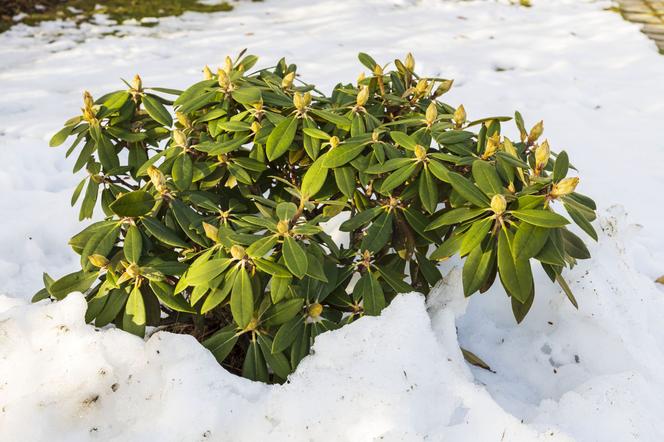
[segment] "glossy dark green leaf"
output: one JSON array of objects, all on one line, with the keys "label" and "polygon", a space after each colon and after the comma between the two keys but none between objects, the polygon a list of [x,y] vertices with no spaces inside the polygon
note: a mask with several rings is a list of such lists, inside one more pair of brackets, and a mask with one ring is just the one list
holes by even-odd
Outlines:
[{"label": "glossy dark green leaf", "polygon": [[439,201],[438,187],[434,179],[428,169],[424,168],[420,175],[418,187],[420,200],[424,208],[430,213],[435,212]]},{"label": "glossy dark green leaf", "polygon": [[490,196],[503,193],[503,186],[495,166],[486,161],[480,160],[475,160],[472,165],[472,175],[478,187],[486,194]]},{"label": "glossy dark green leaf", "polygon": [[353,215],[346,221],[341,224],[339,228],[342,231],[347,232],[351,232],[365,225],[381,213],[384,210],[380,207],[374,207],[362,211],[357,213]]},{"label": "glossy dark green leaf", "polygon": [[241,328],[246,327],[252,319],[254,306],[254,296],[251,281],[248,273],[245,268],[240,268],[236,275],[234,284],[231,293],[231,299],[230,303],[232,316],[236,323]]},{"label": "glossy dark green leaf", "polygon": [[266,147],[267,158],[272,161],[282,156],[289,148],[294,140],[298,124],[298,120],[294,117],[289,117],[277,125],[270,134],[267,140]]},{"label": "glossy dark green leaf", "polygon": [[384,212],[376,218],[367,230],[367,234],[363,239],[361,243],[360,248],[362,251],[367,250],[371,252],[377,252],[383,248],[388,242],[392,234],[393,213],[389,212]]},{"label": "glossy dark green leaf", "polygon": [[125,306],[125,312],[123,317],[122,326],[123,330],[127,331],[140,337],[143,337],[145,333],[146,319],[146,311],[143,296],[138,285],[135,285],[130,293]]},{"label": "glossy dark green leaf", "polygon": [[480,289],[488,278],[495,263],[495,251],[493,247],[490,247],[485,250],[481,246],[477,246],[468,255],[464,263],[462,274],[462,279],[464,291],[464,295],[468,297]]},{"label": "glossy dark green leaf", "polygon": [[526,303],[532,292],[533,281],[532,272],[529,260],[524,258],[515,259],[512,249],[511,240],[505,231],[501,230],[499,233],[497,259],[499,273],[501,281],[510,295],[522,303]]},{"label": "glossy dark green leaf", "polygon": [[533,225],[542,227],[551,228],[562,227],[570,223],[568,220],[562,216],[549,210],[525,209],[512,211],[509,213],[519,219]]},{"label": "glossy dark green leaf", "polygon": [[147,113],[156,121],[161,124],[168,127],[172,127],[172,117],[168,111],[161,102],[155,98],[149,95],[144,95],[142,99],[143,104]]},{"label": "glossy dark green leaf", "polygon": [[448,177],[449,181],[453,188],[466,200],[478,207],[487,207],[491,204],[489,198],[476,186],[469,180],[456,172],[449,172]]},{"label": "glossy dark green leaf", "polygon": [[569,167],[569,160],[568,155],[565,151],[561,151],[558,155],[554,164],[553,173],[553,179],[555,183],[561,180],[566,177]]},{"label": "glossy dark green leaf", "polygon": [[301,189],[303,194],[309,197],[315,196],[322,187],[327,177],[328,172],[328,168],[323,165],[324,156],[321,156],[311,165],[303,177]]},{"label": "glossy dark green leaf", "polygon": [[188,248],[189,244],[178,236],[174,231],[170,229],[154,218],[148,217],[143,217],[141,220],[143,225],[150,234],[165,244],[175,247]]},{"label": "glossy dark green leaf", "polygon": [[230,353],[237,342],[238,336],[233,326],[231,325],[218,331],[206,340],[201,344],[211,352],[219,363],[223,362]]},{"label": "glossy dark green leaf", "polygon": [[179,190],[187,190],[191,186],[194,172],[192,160],[188,154],[181,154],[174,160],[172,172],[173,181]]},{"label": "glossy dark green leaf", "polygon": [[293,275],[301,279],[306,273],[308,265],[308,262],[306,254],[302,248],[297,242],[296,240],[289,236],[284,238],[283,249],[283,255],[286,265]]},{"label": "glossy dark green leaf", "polygon": [[486,209],[475,209],[468,207],[459,207],[461,208],[452,209],[444,212],[437,218],[430,223],[426,228],[427,231],[437,229],[444,226],[447,226],[461,223],[479,216],[486,212]]},{"label": "glossy dark green leaf", "polygon": [[146,191],[139,190],[124,194],[109,205],[112,211],[119,216],[124,217],[138,217],[147,214],[153,207],[155,203],[154,197]]},{"label": "glossy dark green leaf", "polygon": [[338,146],[331,150],[321,157],[323,161],[322,166],[329,168],[335,168],[343,166],[357,157],[365,148],[365,143],[350,142]]},{"label": "glossy dark green leaf", "polygon": [[524,222],[519,224],[515,236],[513,246],[515,258],[519,258],[528,259],[533,257],[540,252],[548,240],[550,229],[540,227]]},{"label": "glossy dark green leaf", "polygon": [[131,225],[128,230],[124,240],[124,244],[123,249],[125,257],[129,262],[133,263],[137,263],[141,257],[143,244],[142,236],[139,230],[135,225]]},{"label": "glossy dark green leaf", "polygon": [[89,289],[97,278],[97,272],[87,273],[82,271],[78,271],[66,275],[57,280],[54,281],[48,289],[50,294],[58,300],[64,299],[70,292],[84,292]]},{"label": "glossy dark green leaf", "polygon": [[393,172],[387,176],[383,182],[380,187],[380,192],[390,192],[395,188],[402,184],[412,176],[418,166],[418,163],[411,163]]}]

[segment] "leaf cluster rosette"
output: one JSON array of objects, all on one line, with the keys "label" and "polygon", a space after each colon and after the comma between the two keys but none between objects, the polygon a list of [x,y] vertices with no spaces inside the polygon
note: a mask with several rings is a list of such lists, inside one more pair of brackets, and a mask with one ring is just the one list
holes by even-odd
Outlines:
[{"label": "leaf cluster rosette", "polygon": [[[521,115],[468,120],[463,106],[453,107],[438,100],[452,87],[452,80],[417,76],[411,54],[389,71],[363,52],[358,58],[369,71],[352,84],[338,84],[329,97],[297,78],[296,67],[281,60],[273,68],[251,71],[258,58],[242,54],[214,73],[206,66],[203,80],[182,91],[144,86],[138,76],[123,89],[96,99],[86,92],[81,115],[70,119],[51,141],[53,147],[73,137],[67,156],[78,152],[73,172],[88,171],[73,194],[72,205],[80,200],[80,219],[92,218],[97,207],[105,214],[69,241],[80,258],[81,270],[54,281],[45,274],[45,287],[34,297],[61,299],[72,291],[84,291],[88,301],[86,320],[100,327],[110,323],[142,337],[147,325],[192,333],[228,368],[251,379],[282,382],[306,354],[318,333],[340,327],[364,315],[377,315],[399,293],[415,291],[426,293],[442,278],[436,262],[458,254],[463,259],[463,287],[466,296],[489,289],[498,276],[510,300],[517,322],[523,320],[536,295],[531,263],[538,260],[552,281],[558,282],[573,304],[577,304],[562,276],[563,269],[590,255],[583,241],[568,228],[569,220],[553,210],[562,207],[578,226],[596,240],[592,224],[596,207],[591,199],[575,191],[579,178],[567,176],[571,168],[566,152],[551,153],[540,122],[527,131]],[[348,246],[337,244],[322,226],[337,217],[344,217],[339,229],[348,234]],[[502,134],[502,126],[512,119],[519,135],[513,141]]]}]

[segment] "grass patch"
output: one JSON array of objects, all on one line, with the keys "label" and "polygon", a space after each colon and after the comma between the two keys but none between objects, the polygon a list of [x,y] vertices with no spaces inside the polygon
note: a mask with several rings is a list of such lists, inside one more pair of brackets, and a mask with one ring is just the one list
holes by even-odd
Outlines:
[{"label": "grass patch", "polygon": [[90,21],[94,14],[106,14],[110,19],[115,20],[119,23],[129,19],[140,20],[145,17],[177,16],[189,11],[206,13],[232,10],[233,6],[226,1],[216,4],[203,4],[195,0],[107,0],[102,3],[97,0],[9,0],[0,2],[0,32],[5,31],[14,24],[12,17],[18,14],[27,14],[18,22],[30,25],[36,25],[43,21],[59,19],[69,19],[78,23]]}]

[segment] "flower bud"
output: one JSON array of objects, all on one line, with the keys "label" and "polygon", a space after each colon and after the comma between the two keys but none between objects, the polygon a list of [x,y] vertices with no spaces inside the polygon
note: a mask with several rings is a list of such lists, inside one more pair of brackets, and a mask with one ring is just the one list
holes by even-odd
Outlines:
[{"label": "flower bud", "polygon": [[455,111],[453,115],[453,119],[457,127],[461,127],[465,122],[467,117],[465,109],[463,105],[460,105]]},{"label": "flower bud", "polygon": [[365,85],[360,88],[360,90],[357,95],[356,102],[357,106],[363,106],[367,103],[369,96],[369,88]]},{"label": "flower bud", "polygon": [[550,156],[550,150],[548,142],[545,140],[542,144],[538,146],[535,150],[536,170],[540,171],[546,166],[549,160]]},{"label": "flower bud", "polygon": [[413,72],[415,67],[415,61],[413,55],[409,52],[406,57],[404,65],[408,71]]},{"label": "flower bud", "polygon": [[209,80],[213,79],[213,74],[211,70],[207,64],[203,69],[203,72],[204,80]]},{"label": "flower bud", "polygon": [[372,133],[372,140],[374,143],[379,141],[380,137],[380,132],[378,130],[374,130]]},{"label": "flower bud", "polygon": [[383,74],[383,69],[380,65],[376,64],[374,67],[373,72],[374,76],[382,76]]},{"label": "flower bud", "polygon": [[132,263],[127,266],[126,271],[126,272],[131,278],[135,278],[141,274],[140,268],[136,263]]},{"label": "flower bud", "polygon": [[529,145],[533,143],[542,135],[543,131],[543,121],[540,121],[532,127],[530,132],[527,138],[527,141]]},{"label": "flower bud", "polygon": [[217,72],[218,78],[218,82],[219,86],[223,89],[228,89],[228,88],[230,84],[230,80],[227,74],[224,70],[220,69],[219,68]]},{"label": "flower bud", "polygon": [[414,152],[417,159],[421,161],[425,159],[427,155],[426,149],[422,146],[418,144],[414,147]]},{"label": "flower bud", "polygon": [[312,96],[310,92],[306,92],[303,97],[305,107],[307,107],[311,104],[312,98]]},{"label": "flower bud", "polygon": [[319,303],[314,303],[309,306],[307,310],[308,316],[312,318],[317,318],[321,315],[323,310],[323,306]]},{"label": "flower bud", "polygon": [[436,104],[432,101],[427,108],[425,113],[425,117],[427,124],[427,125],[431,126],[435,121],[437,117],[438,113],[438,110]]},{"label": "flower bud", "polygon": [[339,138],[336,136],[332,136],[329,141],[330,145],[332,149],[336,148],[339,144],[340,142]]},{"label": "flower bud", "polygon": [[482,159],[487,159],[494,155],[498,148],[500,144],[500,134],[496,133],[488,138],[486,146],[485,151],[482,156]]},{"label": "flower bud", "polygon": [[566,178],[557,183],[553,184],[550,194],[551,197],[556,198],[562,196],[567,195],[575,191],[579,181],[579,177],[569,177],[571,178]]},{"label": "flower bud", "polygon": [[232,71],[233,67],[233,63],[230,57],[228,56],[225,57],[224,70],[229,76]]},{"label": "flower bud", "polygon": [[230,250],[231,256],[235,259],[239,260],[244,258],[246,254],[245,249],[241,246],[236,244],[232,246]]},{"label": "flower bud", "polygon": [[251,129],[254,134],[258,133],[261,128],[261,124],[256,121],[254,121],[251,125]]},{"label": "flower bud", "polygon": [[286,234],[289,230],[289,226],[287,221],[283,220],[280,220],[277,224],[277,232],[282,235]]},{"label": "flower bud", "polygon": [[177,146],[187,147],[187,137],[183,131],[177,129],[173,131],[173,138]]},{"label": "flower bud", "polygon": [[187,115],[179,111],[178,111],[174,114],[176,114],[176,118],[181,125],[185,127],[190,127],[191,123]]},{"label": "flower bud", "polygon": [[94,100],[92,96],[89,91],[85,90],[83,94],[84,107],[87,109],[92,110],[92,108],[94,104]]},{"label": "flower bud", "polygon": [[501,215],[505,212],[507,205],[506,200],[504,196],[500,194],[496,194],[491,198],[490,206],[493,212],[497,215]]},{"label": "flower bud", "polygon": [[206,236],[213,241],[216,242],[218,241],[218,228],[211,224],[204,222],[202,223]]},{"label": "flower bud", "polygon": [[104,256],[99,254],[95,254],[88,256],[89,261],[96,267],[100,268],[104,268],[108,265],[110,261]]},{"label": "flower bud", "polygon": [[281,87],[284,89],[288,89],[291,88],[295,77],[295,72],[293,71],[294,72],[290,72],[284,76],[281,83]]},{"label": "flower bud", "polygon": [[296,92],[293,97],[293,103],[295,107],[298,111],[302,111],[304,110],[306,106],[304,102],[304,98],[302,94],[300,92]]},{"label": "flower bud", "polygon": [[437,97],[442,95],[449,91],[451,89],[454,80],[443,80],[437,88],[435,92],[435,96]]},{"label": "flower bud", "polygon": [[141,77],[137,74],[136,74],[133,79],[131,84],[131,88],[136,91],[142,91],[142,82]]},{"label": "flower bud", "polygon": [[156,190],[162,193],[166,190],[166,180],[164,175],[161,170],[154,166],[150,166],[147,170],[149,176],[152,183]]},{"label": "flower bud", "polygon": [[415,87],[416,94],[421,96],[425,94],[429,86],[429,85],[428,81],[424,79],[420,79],[417,83]]}]

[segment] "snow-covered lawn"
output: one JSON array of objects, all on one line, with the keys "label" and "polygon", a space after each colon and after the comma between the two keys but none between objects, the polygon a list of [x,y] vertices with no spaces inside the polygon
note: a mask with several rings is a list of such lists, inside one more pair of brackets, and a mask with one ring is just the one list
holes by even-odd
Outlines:
[{"label": "snow-covered lawn", "polygon": [[[242,2],[233,12],[163,19],[158,27],[83,25],[79,30],[66,23],[45,23],[37,29],[18,27],[0,36],[0,292],[10,296],[0,298],[0,441],[78,440],[363,441],[664,441],[664,290],[652,281],[664,273],[664,197],[664,58],[637,28],[605,9],[611,3],[574,0],[539,0],[529,9],[484,0],[474,2],[353,0],[345,1],[267,0],[261,3]],[[553,150],[567,150],[582,179],[579,190],[594,197],[600,207],[600,242],[591,246],[593,257],[567,274],[580,305],[577,312],[538,268],[536,305],[521,326],[515,326],[501,287],[464,301],[456,259],[443,265],[446,281],[426,302],[417,294],[400,296],[380,318],[368,318],[317,339],[314,352],[284,386],[266,386],[229,375],[192,337],[158,333],[146,343],[117,329],[97,330],[83,323],[84,301],[74,294],[62,303],[30,305],[25,301],[39,288],[42,270],[58,276],[75,269],[77,258],[65,243],[81,227],[68,199],[77,181],[62,149],[47,148],[48,137],[79,108],[83,88],[96,95],[123,87],[119,80],[140,72],[145,84],[179,88],[199,79],[204,64],[214,65],[245,47],[258,56],[266,67],[282,56],[299,65],[299,72],[328,92],[338,78],[354,79],[362,70],[355,53],[364,50],[383,63],[412,51],[422,72],[456,79],[454,90],[444,97],[452,105],[464,104],[470,116],[505,115],[520,109],[530,126],[542,117]],[[484,358],[494,372],[466,366],[460,353],[459,344]]]}]

